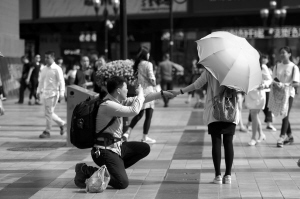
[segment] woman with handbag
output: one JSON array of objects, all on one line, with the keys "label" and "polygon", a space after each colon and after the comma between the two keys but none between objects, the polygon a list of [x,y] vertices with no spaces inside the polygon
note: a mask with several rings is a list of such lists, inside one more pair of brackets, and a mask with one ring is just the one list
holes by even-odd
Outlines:
[{"label": "woman with handbag", "polygon": [[[145,96],[153,92],[154,92],[154,88],[156,84],[156,79],[154,74],[153,67],[152,63],[148,61],[150,56],[149,50],[145,47],[141,47],[138,52],[137,57],[133,66],[134,74],[137,78],[137,82],[141,85],[144,90],[144,92]],[[149,137],[148,138],[148,133],[150,128],[152,117],[155,105],[155,101],[150,101],[152,102],[145,103],[142,108],[139,114],[135,116],[132,120],[126,133],[130,134],[132,130],[140,119],[143,117],[145,111],[146,116],[143,127],[143,136],[141,140],[143,142],[152,143],[156,143],[156,140]]]},{"label": "woman with handbag", "polygon": [[[250,142],[248,142],[248,145],[253,146],[262,141],[262,140],[266,140],[266,137],[262,130],[261,122],[259,118],[259,114],[262,109],[264,109],[266,102],[266,94],[265,89],[269,88],[269,87],[272,82],[272,78],[266,65],[262,64],[262,62],[263,56],[260,56],[260,61],[262,72],[262,82],[257,89],[250,91],[247,96],[246,94],[245,102],[246,106],[250,109],[250,111],[252,122],[252,136]],[[259,138],[257,140],[256,138],[257,130],[259,134]]]},{"label": "woman with handbag", "polygon": [[[294,141],[292,134],[291,126],[289,120],[289,116],[290,112],[296,92],[295,91],[295,87],[299,87],[299,69],[291,60],[292,56],[292,52],[290,47],[287,46],[283,47],[279,50],[281,62],[277,64],[274,68],[273,75],[274,80],[273,85],[272,90],[274,86],[286,88],[287,92],[287,105],[286,109],[288,109],[283,113],[284,117],[282,120],[282,123],[280,137],[277,142],[277,147],[283,147],[284,144],[292,144]],[[271,90],[270,97],[275,97],[275,101],[278,96],[278,95],[271,96],[272,91]]]}]

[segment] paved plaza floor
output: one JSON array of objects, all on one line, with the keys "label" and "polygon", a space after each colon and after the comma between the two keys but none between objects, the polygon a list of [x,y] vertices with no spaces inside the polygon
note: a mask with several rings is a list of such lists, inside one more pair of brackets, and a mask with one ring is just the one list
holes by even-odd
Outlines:
[{"label": "paved plaza floor", "polygon": [[[66,136],[60,136],[58,126],[54,126],[49,139],[39,139],[38,137],[45,128],[44,110],[42,106],[28,106],[26,100],[24,105],[14,105],[15,100],[8,100],[4,103],[6,111],[5,115],[0,118],[0,198],[7,199],[29,198],[33,199],[60,198],[79,198],[99,198],[150,199],[154,198],[161,199],[216,199],[220,198],[235,199],[239,198],[252,199],[266,198],[271,199],[291,198],[300,199],[300,169],[297,165],[297,161],[300,157],[300,104],[296,99],[295,107],[291,113],[290,120],[295,140],[295,144],[285,146],[281,148],[276,148],[276,141],[279,135],[279,131],[273,132],[265,130],[265,123],[263,127],[267,140],[255,146],[248,147],[247,143],[250,139],[250,134],[237,131],[234,143],[235,156],[233,165],[231,185],[221,185],[213,184],[214,170],[211,153],[211,140],[202,119],[203,109],[193,109],[193,103],[185,104],[186,95],[172,100],[169,108],[163,108],[163,101],[157,101],[153,117],[149,136],[157,140],[157,144],[151,144],[151,152],[147,157],[127,170],[130,186],[124,190],[117,190],[109,188],[102,193],[96,194],[85,193],[84,189],[77,188],[73,181],[75,174],[74,168],[76,163],[84,162],[90,165],[95,165],[90,156],[90,150],[80,150],[76,148],[66,147]],[[130,140],[140,141],[142,134],[143,118],[133,131]],[[66,120],[66,102],[57,105],[56,111],[59,116]],[[275,127],[280,130],[281,119],[277,118],[275,122]],[[243,110],[244,124],[247,120],[248,110]],[[223,155],[222,162],[222,174],[224,174],[225,164]]]}]

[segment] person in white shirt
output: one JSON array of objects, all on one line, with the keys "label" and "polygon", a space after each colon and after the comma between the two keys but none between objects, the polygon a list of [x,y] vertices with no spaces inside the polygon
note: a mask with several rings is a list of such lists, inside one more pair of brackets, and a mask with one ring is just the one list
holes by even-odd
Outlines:
[{"label": "person in white shirt", "polygon": [[53,51],[49,51],[45,53],[45,59],[46,67],[42,70],[40,80],[37,91],[38,98],[40,98],[40,95],[43,94],[45,108],[46,128],[43,132],[39,137],[42,138],[50,138],[50,133],[52,126],[52,120],[58,124],[60,128],[60,134],[63,135],[65,131],[64,128],[66,122],[62,120],[59,116],[57,116],[54,112],[55,107],[59,99],[62,100],[64,97],[65,87],[65,83],[62,69],[54,62],[55,58],[55,55]]},{"label": "person in white shirt", "polygon": [[273,83],[275,83],[279,85],[280,86],[284,86],[289,87],[290,93],[289,91],[288,110],[287,116],[282,119],[282,121],[281,132],[280,137],[277,142],[277,147],[283,147],[284,144],[292,144],[294,141],[292,134],[291,126],[289,120],[289,116],[290,112],[296,92],[295,91],[295,87],[299,87],[299,69],[291,60],[292,52],[290,48],[291,47],[285,46],[280,49],[280,56],[281,62],[277,64],[274,68],[273,74],[272,74],[274,79]]}]

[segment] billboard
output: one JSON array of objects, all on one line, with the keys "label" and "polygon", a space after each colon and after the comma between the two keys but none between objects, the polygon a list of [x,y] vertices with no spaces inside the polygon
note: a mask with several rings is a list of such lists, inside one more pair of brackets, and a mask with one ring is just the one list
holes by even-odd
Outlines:
[{"label": "billboard", "polygon": [[[94,5],[89,6],[85,5],[85,1],[81,0],[40,0],[40,18],[67,17],[90,16],[95,16]],[[141,15],[148,14],[165,13],[169,13],[169,6],[166,1],[160,0],[162,1],[148,0],[127,0],[127,15]],[[173,3],[173,12],[187,12],[187,1],[181,4]],[[110,4],[107,8],[110,15],[114,14],[113,8]],[[99,15],[102,16],[104,9],[104,5],[101,5],[99,9]]]},{"label": "billboard", "polygon": [[262,8],[268,8],[270,0],[194,0],[193,3],[193,12],[196,13],[209,13],[213,14],[218,13],[222,14],[225,13],[233,13],[237,11],[258,11]]}]

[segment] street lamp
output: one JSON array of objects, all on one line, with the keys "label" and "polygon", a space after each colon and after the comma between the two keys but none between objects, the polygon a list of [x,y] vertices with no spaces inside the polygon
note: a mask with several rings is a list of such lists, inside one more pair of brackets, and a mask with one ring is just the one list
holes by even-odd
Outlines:
[{"label": "street lamp", "polygon": [[96,17],[98,17],[100,7],[103,6],[104,6],[103,17],[104,15],[104,49],[105,57],[107,60],[108,54],[108,29],[112,29],[113,27],[113,22],[111,22],[108,18],[109,14],[108,9],[107,10],[108,5],[112,6],[114,11],[115,16],[117,16],[120,5],[120,1],[118,0],[85,0],[85,5],[90,6],[94,6],[95,14],[96,12]]},{"label": "street lamp", "polygon": [[269,4],[269,8],[264,8],[260,10],[260,14],[263,21],[263,24],[264,28],[269,27],[268,33],[271,35],[271,48],[272,48],[270,53],[271,55],[271,64],[274,65],[275,56],[274,39],[274,33],[275,35],[274,27],[277,25],[282,26],[284,23],[286,16],[287,12],[286,9],[283,8],[279,9],[277,7],[277,1],[272,0]]},{"label": "street lamp", "polygon": [[[279,25],[283,25],[284,23],[285,18],[287,13],[286,9],[282,8],[283,9],[277,9],[277,2],[275,1],[270,1],[269,8],[264,8],[260,10],[260,14],[262,19],[263,19],[263,23],[264,27],[271,26],[269,27],[273,27],[278,24]],[[269,24],[268,22],[269,20]]]},{"label": "street lamp", "polygon": [[170,56],[170,60],[172,60],[173,50],[174,41],[172,40],[174,40],[173,33],[173,1],[174,1],[178,4],[182,4],[186,2],[188,0],[169,0],[169,11],[170,27],[170,38],[169,47],[170,51],[169,52]]}]

